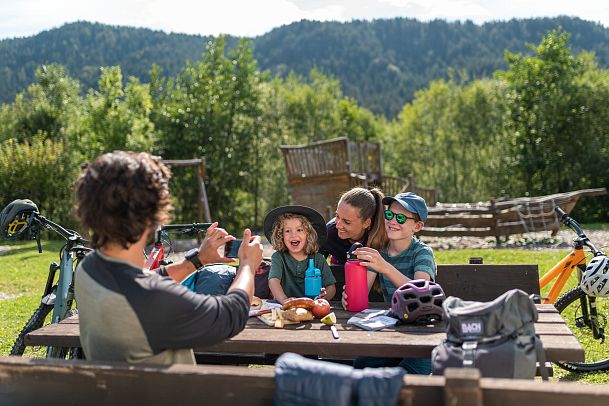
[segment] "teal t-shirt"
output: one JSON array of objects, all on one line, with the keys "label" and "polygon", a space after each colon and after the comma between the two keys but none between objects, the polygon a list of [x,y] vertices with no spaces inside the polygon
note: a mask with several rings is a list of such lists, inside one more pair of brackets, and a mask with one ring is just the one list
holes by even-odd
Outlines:
[{"label": "teal t-shirt", "polygon": [[[424,272],[430,275],[431,280],[435,281],[436,267],[432,249],[424,243],[414,237],[408,248],[393,257],[389,255],[386,248],[380,251],[381,256],[401,273],[410,279],[414,279],[415,272]],[[384,300],[390,303],[393,293],[397,288],[385,275],[379,274]],[[371,268],[368,268],[369,271],[377,272]]]},{"label": "teal t-shirt", "polygon": [[[278,278],[285,293],[288,297],[301,297],[305,296],[305,285],[304,280],[305,276],[305,272],[308,267],[308,261],[311,255],[305,260],[301,261],[296,260],[288,253],[275,252],[271,258],[271,268],[269,272],[269,279],[274,278]],[[321,270],[322,286],[325,287],[336,283],[336,280],[332,273],[330,268],[323,255],[317,253],[313,255],[315,267]]]}]

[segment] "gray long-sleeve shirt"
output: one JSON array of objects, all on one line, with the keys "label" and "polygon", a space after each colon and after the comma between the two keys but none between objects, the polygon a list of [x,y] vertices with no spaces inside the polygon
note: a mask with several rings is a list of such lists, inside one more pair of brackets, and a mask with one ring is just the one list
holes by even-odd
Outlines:
[{"label": "gray long-sleeve shirt", "polygon": [[241,290],[234,290],[223,296],[208,296],[194,293],[164,274],[162,270],[146,272],[125,262],[108,257],[96,251],[85,257],[78,266],[75,278],[75,292],[80,321],[80,338],[87,360],[141,362],[161,364],[182,363],[195,363],[192,347],[204,347],[218,343],[237,334],[244,328],[248,318],[249,303],[247,294]]}]

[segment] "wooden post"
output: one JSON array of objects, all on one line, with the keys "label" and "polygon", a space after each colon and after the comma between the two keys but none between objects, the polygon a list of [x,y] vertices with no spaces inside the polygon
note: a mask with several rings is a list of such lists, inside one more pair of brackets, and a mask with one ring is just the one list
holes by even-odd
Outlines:
[{"label": "wooden post", "polygon": [[205,175],[205,161],[203,157],[202,159],[176,160],[161,160],[164,164],[170,167],[196,166],[196,171],[199,189],[198,195],[199,197],[198,202],[198,216],[197,221],[202,222],[202,221],[211,222],[211,218],[204,181]]},{"label": "wooden post", "polygon": [[498,218],[496,206],[495,199],[491,199],[490,202],[490,211],[494,221],[493,228],[495,229],[493,230],[496,238],[496,244],[499,245],[501,244],[500,236],[499,233]]},{"label": "wooden post", "polygon": [[206,189],[204,181],[205,177],[205,160],[206,159],[202,158],[197,168],[198,181],[199,185],[199,214],[201,218],[204,211],[204,213],[206,222],[211,222],[211,218],[210,211],[207,198]]},{"label": "wooden post", "polygon": [[478,369],[468,368],[446,368],[445,373],[444,406],[483,406],[482,392],[480,385],[480,373]]}]

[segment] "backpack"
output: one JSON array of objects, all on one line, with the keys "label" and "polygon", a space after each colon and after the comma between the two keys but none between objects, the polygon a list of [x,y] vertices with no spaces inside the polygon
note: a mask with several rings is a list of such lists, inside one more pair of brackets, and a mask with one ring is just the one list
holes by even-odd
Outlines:
[{"label": "backpack", "polygon": [[534,324],[539,317],[532,298],[522,290],[513,289],[489,302],[464,301],[456,297],[448,297],[443,304],[444,319],[447,324],[447,338],[432,351],[432,362],[433,374],[440,375],[444,373],[444,369],[451,367],[464,367],[479,368],[482,377],[531,379],[535,377],[538,363],[543,380],[548,380],[545,365],[545,357],[540,339],[535,333]]},{"label": "backpack", "polygon": [[255,278],[254,282],[255,288],[254,295],[262,299],[272,299],[273,297],[268,284],[268,276],[270,271],[271,265],[270,261],[262,260],[260,265],[255,273]]},{"label": "backpack", "polygon": [[[180,283],[185,286],[190,290],[200,294],[219,295],[224,295],[230,287],[236,275],[236,269],[232,266],[221,264],[216,264],[212,265],[208,265],[194,272]],[[268,299],[272,297],[268,283],[268,276],[271,266],[270,262],[263,260],[255,273],[255,288],[254,295],[262,299]]]},{"label": "backpack", "polygon": [[199,269],[194,272],[180,283],[185,286],[190,290],[196,293],[212,295],[225,295],[236,275],[236,271],[234,267],[222,264],[212,264]]}]

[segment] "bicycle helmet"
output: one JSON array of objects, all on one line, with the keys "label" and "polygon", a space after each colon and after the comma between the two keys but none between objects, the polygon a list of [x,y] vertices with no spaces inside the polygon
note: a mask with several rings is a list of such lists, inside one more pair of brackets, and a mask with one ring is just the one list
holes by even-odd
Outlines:
[{"label": "bicycle helmet", "polygon": [[435,320],[441,320],[443,313],[442,305],[446,297],[444,292],[440,285],[432,281],[421,279],[417,279],[408,282],[396,290],[393,294],[391,303],[392,305],[392,313],[402,321],[407,323],[428,322]]},{"label": "bicycle helmet", "polygon": [[0,213],[0,237],[8,239],[17,238],[27,230],[29,226],[29,221],[32,213],[38,213],[38,206],[29,199],[17,199],[7,205]]},{"label": "bicycle helmet", "polygon": [[589,262],[580,284],[581,289],[589,296],[600,297],[609,296],[609,258],[605,255],[597,255]]}]

